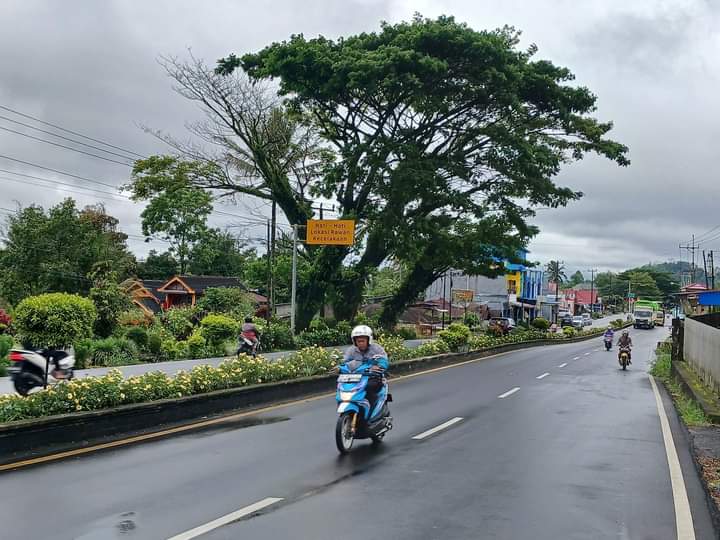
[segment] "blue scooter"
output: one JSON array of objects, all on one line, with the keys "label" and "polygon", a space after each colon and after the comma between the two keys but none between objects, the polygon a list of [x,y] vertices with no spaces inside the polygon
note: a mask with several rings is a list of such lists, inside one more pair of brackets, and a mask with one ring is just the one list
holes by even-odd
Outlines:
[{"label": "blue scooter", "polygon": [[[336,444],[340,454],[346,454],[351,450],[354,440],[370,438],[376,444],[381,442],[385,435],[392,427],[393,420],[387,404],[392,401],[392,396],[388,391],[388,383],[384,373],[369,371],[373,364],[356,361],[351,361],[340,366],[338,374],[336,399],[339,405],[337,411],[339,415],[336,426]],[[377,400],[371,411],[371,405],[366,396],[366,389],[368,382],[373,378],[379,378],[382,382],[382,387],[377,396]]]}]

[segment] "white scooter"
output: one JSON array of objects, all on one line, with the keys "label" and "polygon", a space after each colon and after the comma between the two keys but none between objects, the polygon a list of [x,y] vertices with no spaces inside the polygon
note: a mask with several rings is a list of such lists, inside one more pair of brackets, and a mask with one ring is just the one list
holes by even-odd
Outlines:
[{"label": "white scooter", "polygon": [[74,371],[75,359],[74,355],[62,350],[35,350],[13,349],[9,355],[10,364],[8,371],[18,394],[25,396],[34,388],[47,386],[70,380],[74,377]]}]

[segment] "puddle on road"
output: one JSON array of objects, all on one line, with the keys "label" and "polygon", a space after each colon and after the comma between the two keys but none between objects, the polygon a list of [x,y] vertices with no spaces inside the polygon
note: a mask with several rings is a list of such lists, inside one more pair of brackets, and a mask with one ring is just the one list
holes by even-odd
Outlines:
[{"label": "puddle on road", "polygon": [[289,421],[291,417],[283,416],[260,416],[256,417],[246,417],[234,419],[229,419],[219,423],[208,426],[199,427],[181,435],[184,437],[201,438],[220,432],[224,432],[237,430],[262,425],[267,425],[282,422]]}]

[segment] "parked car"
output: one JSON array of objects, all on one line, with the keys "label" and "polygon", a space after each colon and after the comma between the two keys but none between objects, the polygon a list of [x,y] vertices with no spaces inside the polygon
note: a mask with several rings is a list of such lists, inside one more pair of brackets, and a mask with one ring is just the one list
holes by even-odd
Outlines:
[{"label": "parked car", "polygon": [[501,328],[504,334],[506,334],[515,329],[516,324],[513,318],[507,317],[492,317],[489,321],[489,327],[495,326]]},{"label": "parked car", "polygon": [[586,326],[591,326],[592,324],[592,318],[590,313],[584,313],[581,315],[583,318],[583,325]]},{"label": "parked car", "polygon": [[582,329],[585,325],[585,320],[583,316],[581,315],[577,315],[572,318],[572,326],[577,329]]},{"label": "parked car", "polygon": [[569,326],[573,326],[573,316],[569,313],[565,313],[561,315],[559,315],[558,321],[561,327]]}]

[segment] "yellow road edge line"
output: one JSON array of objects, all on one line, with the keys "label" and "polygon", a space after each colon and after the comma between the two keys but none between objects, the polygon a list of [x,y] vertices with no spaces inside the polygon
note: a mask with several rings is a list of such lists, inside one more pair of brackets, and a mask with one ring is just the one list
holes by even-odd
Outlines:
[{"label": "yellow road edge line", "polygon": [[[297,400],[284,402],[208,420],[196,422],[155,432],[130,437],[109,442],[28,459],[0,465],[0,472],[17,469],[33,465],[55,461],[66,458],[87,454],[106,449],[114,448],[159,438],[170,435],[193,430],[245,417],[264,413],[286,407],[298,405],[335,395],[335,391]],[[507,351],[495,354],[418,372],[391,378],[392,383],[457,367],[508,354],[515,351]]]}]

